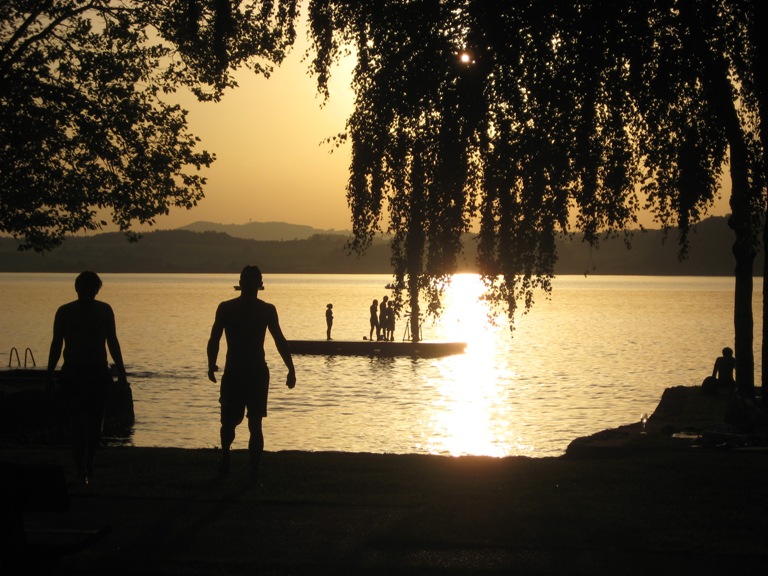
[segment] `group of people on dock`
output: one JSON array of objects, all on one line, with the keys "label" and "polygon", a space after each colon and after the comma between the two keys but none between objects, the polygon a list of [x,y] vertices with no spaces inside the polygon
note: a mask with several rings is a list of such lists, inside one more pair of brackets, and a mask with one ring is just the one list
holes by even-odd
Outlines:
[{"label": "group of people on dock", "polygon": [[375,331],[377,341],[394,341],[395,319],[395,312],[394,303],[389,301],[389,297],[385,295],[379,305],[378,300],[374,299],[370,307],[370,323],[369,340],[374,340],[373,336]]},{"label": "group of people on dock", "polygon": [[[374,341],[374,332],[375,334],[375,341],[394,341],[395,321],[396,316],[394,303],[390,301],[388,296],[385,295],[382,299],[381,303],[375,298],[369,308],[370,314],[370,331],[367,340]],[[325,318],[326,316],[326,340],[332,340],[331,333],[333,325],[333,304],[329,303],[326,307]]]}]

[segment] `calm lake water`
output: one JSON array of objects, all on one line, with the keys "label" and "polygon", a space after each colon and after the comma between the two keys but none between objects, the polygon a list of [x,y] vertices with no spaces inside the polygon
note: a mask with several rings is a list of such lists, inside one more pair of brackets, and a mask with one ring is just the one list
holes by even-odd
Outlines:
[{"label": "calm lake water", "polygon": [[[268,418],[264,422],[266,450],[328,450],[353,452],[549,456],[561,455],[574,438],[639,420],[641,413],[652,413],[666,387],[700,384],[724,346],[733,346],[733,278],[694,277],[566,276],[556,278],[551,300],[540,294],[529,314],[519,316],[513,334],[505,324],[489,326],[485,307],[478,299],[481,289],[476,275],[458,275],[446,299],[446,310],[437,323],[425,322],[424,339],[467,341],[466,354],[434,359],[295,356],[298,386],[290,391],[284,385],[285,369],[271,339],[267,338],[267,355],[272,373]],[[136,424],[130,443],[139,446],[213,447],[218,445],[218,387],[206,379],[206,345],[217,303],[236,295],[237,275],[163,275],[103,274],[104,287],[98,297],[112,305],[135,402]],[[334,339],[360,340],[368,333],[368,308],[373,298],[381,300],[389,275],[266,275],[262,298],[277,305],[283,330],[289,339],[321,339],[325,337],[325,306],[334,303]],[[0,298],[3,308],[0,330],[0,362],[7,367],[11,348],[32,350],[38,366],[46,365],[53,318],[58,305],[74,299],[74,274],[5,274],[0,274]],[[243,423],[233,447],[246,448],[247,429]],[[761,317],[761,293],[754,293],[754,318]],[[402,339],[406,321],[400,318],[395,334]],[[756,352],[761,341],[761,323],[756,321]],[[760,354],[756,354],[756,376],[760,374]],[[227,348],[222,340],[220,367]]]}]

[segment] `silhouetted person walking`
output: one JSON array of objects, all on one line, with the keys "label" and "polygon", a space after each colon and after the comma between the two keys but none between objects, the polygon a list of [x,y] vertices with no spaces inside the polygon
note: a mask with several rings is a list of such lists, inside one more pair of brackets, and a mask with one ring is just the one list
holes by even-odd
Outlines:
[{"label": "silhouetted person walking", "polygon": [[369,340],[373,340],[374,331],[377,335],[377,340],[379,336],[378,304],[378,300],[374,299],[369,309],[370,315],[370,325]]},{"label": "silhouetted person walking", "polygon": [[55,368],[63,352],[64,360],[61,371],[61,386],[71,423],[72,448],[79,481],[87,484],[94,475],[94,457],[100,444],[108,392],[113,382],[107,358],[107,348],[117,370],[119,386],[128,386],[119,342],[117,338],[114,313],[110,305],[95,299],[102,286],[102,281],[95,272],[86,271],[77,276],[75,283],[78,300],[62,305],[56,312],[48,363],[48,374],[49,388],[53,388]]},{"label": "silhouetted person walking", "polygon": [[326,308],[325,317],[326,315],[327,335],[327,340],[331,340],[331,332],[333,324],[333,304],[329,303]]},{"label": "silhouetted person walking", "polygon": [[286,384],[291,390],[296,384],[295,371],[288,343],[281,330],[275,306],[258,299],[258,291],[263,288],[261,271],[255,266],[247,266],[241,271],[238,297],[219,304],[207,347],[208,365],[208,377],[211,382],[216,382],[217,360],[221,335],[225,334],[227,345],[226,363],[220,385],[222,462],[220,472],[225,476],[229,471],[231,445],[235,438],[235,429],[242,421],[247,407],[248,426],[250,434],[248,447],[251,464],[251,478],[256,480],[264,446],[262,427],[262,418],[267,416],[267,404],[270,375],[265,359],[264,346],[265,334],[268,329],[288,370]]}]

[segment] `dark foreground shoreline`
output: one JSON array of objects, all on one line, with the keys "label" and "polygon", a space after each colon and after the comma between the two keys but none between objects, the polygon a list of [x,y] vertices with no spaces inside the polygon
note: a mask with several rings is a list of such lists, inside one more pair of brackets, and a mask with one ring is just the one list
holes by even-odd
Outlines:
[{"label": "dark foreground shoreline", "polygon": [[576,441],[565,456],[556,458],[496,458],[321,452],[266,452],[260,486],[249,484],[247,454],[237,450],[230,476],[221,480],[216,475],[219,453],[216,449],[108,448],[99,454],[99,475],[90,487],[77,487],[67,449],[4,446],[0,459],[28,463],[57,463],[65,466],[73,502],[66,519],[75,524],[111,524],[112,534],[85,551],[62,560],[53,574],[159,574],[170,575],[271,574],[606,574],[714,574],[763,573],[768,560],[768,452],[757,446],[735,447],[716,442],[703,446],[668,435],[672,428],[710,428],[723,400],[687,402],[694,392],[686,388],[676,399],[677,414],[663,415],[671,403],[662,401],[643,435],[639,423]]}]

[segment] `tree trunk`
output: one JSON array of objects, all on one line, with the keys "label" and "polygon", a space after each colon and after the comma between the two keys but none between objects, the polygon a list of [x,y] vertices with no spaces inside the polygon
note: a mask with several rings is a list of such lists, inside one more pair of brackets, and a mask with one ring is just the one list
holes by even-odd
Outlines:
[{"label": "tree trunk", "polygon": [[735,278],[734,321],[734,329],[735,339],[734,344],[736,360],[736,374],[737,388],[749,398],[754,398],[755,394],[754,373],[753,330],[754,326],[752,304],[753,282],[753,266],[755,255],[754,250],[744,247],[738,238],[733,247],[733,252],[736,259]]},{"label": "tree trunk", "polygon": [[412,341],[417,343],[420,339],[419,321],[420,315],[419,298],[426,238],[424,227],[426,207],[426,194],[424,174],[424,165],[421,155],[423,151],[422,146],[416,146],[414,152],[411,196],[408,232],[406,237],[407,283],[410,312],[409,320]]},{"label": "tree trunk", "polygon": [[[761,24],[768,16],[768,4],[763,1],[755,1],[750,4],[753,12],[748,21],[750,39],[755,49],[753,66],[759,116],[760,138],[763,150],[762,167],[764,180],[763,184],[768,181],[768,39]],[[763,406],[768,408],[768,340],[768,281],[768,207],[766,205],[763,224],[763,239],[762,243],[764,267],[763,278],[763,308],[762,323],[763,331],[761,357],[762,361],[761,384]]]},{"label": "tree trunk", "polygon": [[756,254],[754,245],[756,234],[752,224],[750,209],[747,150],[740,130],[734,129],[733,122],[736,118],[736,111],[731,104],[732,121],[726,129],[728,133],[730,157],[730,171],[732,183],[732,192],[730,202],[732,213],[728,223],[736,235],[733,247],[733,253],[736,261],[735,272],[734,324],[735,338],[734,345],[736,360],[736,376],[737,386],[747,397],[754,398],[755,393],[754,376],[754,326],[752,304],[754,261]]},{"label": "tree trunk", "polygon": [[420,324],[419,319],[420,315],[419,298],[419,290],[418,285],[419,277],[409,274],[408,285],[410,312],[410,316],[408,320],[410,324],[411,339],[414,343],[420,341]]},{"label": "tree trunk", "polygon": [[751,210],[748,164],[748,149],[738,115],[731,82],[729,64],[719,43],[711,43],[702,33],[718,20],[714,5],[706,1],[682,3],[681,10],[685,22],[689,23],[689,31],[696,53],[701,57],[704,72],[700,78],[707,94],[707,98],[726,136],[729,148],[732,189],[730,200],[731,214],[729,225],[736,235],[732,250],[736,261],[735,272],[734,320],[734,344],[737,388],[749,397],[754,397],[754,367],[752,294],[753,286],[753,273],[757,232],[754,228]]},{"label": "tree trunk", "polygon": [[768,386],[768,374],[767,370],[768,362],[768,343],[766,340],[766,327],[768,324],[768,259],[768,249],[765,248],[768,246],[768,209],[766,209],[765,220],[763,226],[763,264],[764,268],[763,275],[763,297],[762,302],[763,306],[762,321],[763,332],[762,339],[761,360],[762,364],[761,379],[761,395],[764,408],[768,406],[768,398],[766,394]]},{"label": "tree trunk", "polygon": [[749,189],[747,150],[738,123],[735,107],[731,103],[730,110],[725,115],[730,117],[730,122],[725,123],[728,135],[730,156],[730,171],[732,183],[732,192],[730,202],[732,213],[728,223],[736,235],[733,247],[733,253],[736,261],[735,272],[734,327],[735,333],[736,379],[738,388],[748,397],[753,398],[755,394],[754,375],[754,326],[752,304],[754,262],[756,254],[755,247],[756,232],[752,224]]}]

